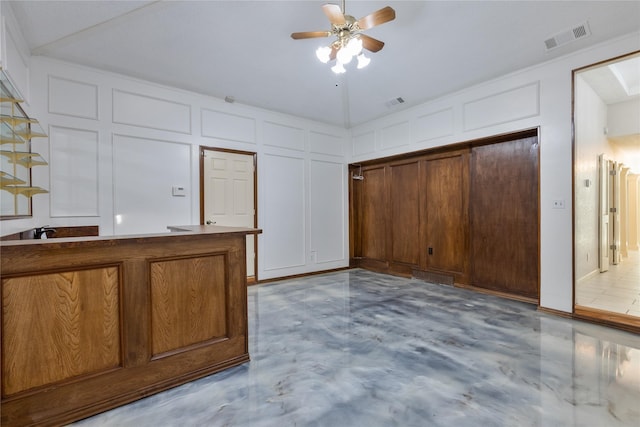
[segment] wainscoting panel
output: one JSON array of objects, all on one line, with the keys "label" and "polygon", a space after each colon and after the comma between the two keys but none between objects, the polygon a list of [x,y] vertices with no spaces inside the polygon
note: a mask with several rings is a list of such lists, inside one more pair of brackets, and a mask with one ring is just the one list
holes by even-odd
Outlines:
[{"label": "wainscoting panel", "polygon": [[2,281],[3,314],[2,319],[2,396],[6,397],[42,386],[115,368],[121,365],[120,336],[120,316],[119,267],[113,266],[83,270],[8,278]]},{"label": "wainscoting panel", "polygon": [[150,292],[152,305],[151,320],[152,354],[156,357],[163,353],[176,350],[207,341],[227,337],[227,292],[225,279],[226,269],[225,254],[201,257],[156,261],[150,262]]},{"label": "wainscoting panel", "polygon": [[201,109],[201,130],[202,136],[234,141],[256,144],[256,120],[253,118],[206,109]]},{"label": "wainscoting panel", "polygon": [[48,109],[49,113],[94,120],[98,120],[98,86],[94,84],[64,78],[50,75],[48,80],[49,102]]},{"label": "wainscoting panel", "polygon": [[113,90],[113,123],[117,123],[187,134],[191,134],[191,106],[183,103],[117,90]]}]

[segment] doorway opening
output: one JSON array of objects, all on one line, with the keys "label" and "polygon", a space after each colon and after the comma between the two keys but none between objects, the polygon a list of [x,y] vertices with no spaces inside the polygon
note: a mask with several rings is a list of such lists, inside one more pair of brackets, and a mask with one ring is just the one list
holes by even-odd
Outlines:
[{"label": "doorway opening", "polygon": [[573,71],[573,115],[574,137],[573,145],[574,239],[574,315],[628,329],[636,330],[640,329],[640,208],[640,51]]},{"label": "doorway opening", "polygon": [[[200,146],[200,223],[210,225],[257,228],[257,156],[256,152],[249,152],[210,147]],[[257,235],[247,235],[246,259],[247,273],[247,280],[249,284],[257,283]]]}]

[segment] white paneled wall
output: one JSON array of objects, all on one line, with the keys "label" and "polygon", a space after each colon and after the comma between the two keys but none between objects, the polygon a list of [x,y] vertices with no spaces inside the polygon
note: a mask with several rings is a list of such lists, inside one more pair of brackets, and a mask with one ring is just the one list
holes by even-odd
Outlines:
[{"label": "white paneled wall", "polygon": [[263,212],[264,226],[263,246],[259,250],[265,271],[270,271],[282,269],[299,269],[305,265],[305,205],[304,201],[305,191],[305,162],[303,157],[269,154],[265,154],[262,159],[263,171],[260,175],[259,182],[264,185],[264,199],[260,205]]},{"label": "white paneled wall", "polygon": [[[114,231],[115,235],[166,232],[166,225],[182,225],[191,223],[191,200],[194,196],[190,184],[192,173],[190,166],[192,146],[188,144],[118,135],[113,135],[113,179],[114,213],[115,222]],[[186,189],[186,196],[173,196],[172,187],[181,187]]]},{"label": "white paneled wall", "polygon": [[50,177],[50,195],[51,217],[95,217],[99,217],[98,190],[98,146],[99,136],[98,132],[91,130],[70,128],[51,125],[49,129]]},{"label": "white paneled wall", "polygon": [[325,264],[339,261],[348,255],[348,247],[342,244],[349,237],[344,234],[346,230],[333,226],[343,222],[348,207],[346,201],[341,199],[346,190],[343,178],[346,172],[346,166],[339,162],[319,160],[311,160],[310,167],[309,200],[310,224],[310,260],[319,264]]},{"label": "white paneled wall", "polygon": [[[348,266],[347,184],[346,163],[348,131],[344,129],[184,91],[41,57],[33,57],[30,66],[30,91],[33,95],[32,114],[40,119],[49,136],[34,147],[46,157],[50,166],[34,172],[34,184],[50,189],[50,194],[34,198],[34,218],[2,223],[2,235],[41,225],[100,225],[101,235],[164,233],[168,225],[199,224],[199,146],[217,147],[257,153],[258,188],[258,226],[265,231],[258,239],[258,278],[264,279]],[[187,189],[185,196],[174,196],[171,189],[177,186]]]}]

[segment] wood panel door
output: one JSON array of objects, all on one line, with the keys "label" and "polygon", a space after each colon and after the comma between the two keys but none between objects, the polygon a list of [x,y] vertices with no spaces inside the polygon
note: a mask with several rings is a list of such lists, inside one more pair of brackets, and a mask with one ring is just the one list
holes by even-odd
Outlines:
[{"label": "wood panel door", "polygon": [[419,268],[421,248],[423,240],[420,234],[421,219],[420,162],[415,160],[409,163],[394,164],[390,165],[389,204],[391,214],[389,226],[390,236],[390,262],[398,265],[396,269],[405,270],[409,274],[413,269]]},{"label": "wood panel door", "polygon": [[375,260],[387,264],[387,245],[386,232],[388,215],[387,210],[386,173],[384,166],[363,170],[363,180],[359,182],[361,185],[361,213],[360,217],[361,225],[361,257],[368,260]]},{"label": "wood panel door", "polygon": [[426,266],[427,270],[446,273],[454,276],[456,283],[468,283],[468,179],[469,157],[468,153],[458,153],[440,158],[429,159],[425,161],[425,177],[424,191],[426,195],[425,213],[424,217],[425,235]]},{"label": "wood panel door", "polygon": [[472,148],[471,169],[470,223],[471,285],[528,298],[539,298],[539,180],[538,165],[539,153],[537,136],[525,138]]}]

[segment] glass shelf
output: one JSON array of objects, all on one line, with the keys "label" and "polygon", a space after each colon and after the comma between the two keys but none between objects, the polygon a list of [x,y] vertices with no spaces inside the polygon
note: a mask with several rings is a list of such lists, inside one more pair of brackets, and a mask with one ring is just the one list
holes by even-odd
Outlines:
[{"label": "glass shelf", "polygon": [[2,69],[0,67],[0,145],[2,149],[0,153],[0,218],[4,219],[31,216],[31,197],[36,194],[47,193],[46,189],[31,185],[31,168],[37,166],[48,164],[40,154],[31,151],[31,138],[46,137],[46,134],[37,120],[28,116],[20,104],[22,100],[18,97],[18,92]]}]

